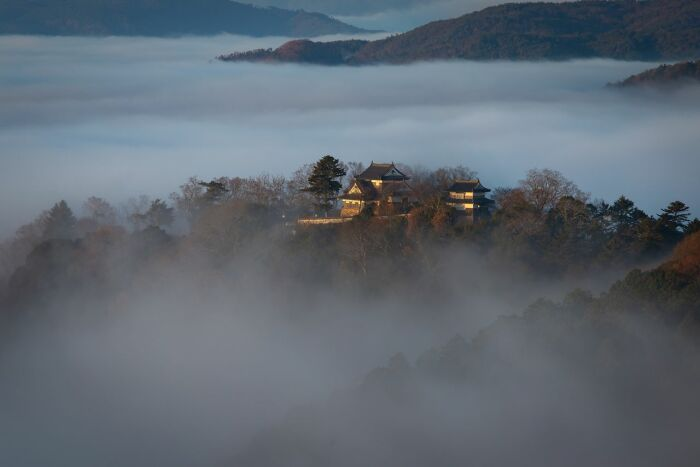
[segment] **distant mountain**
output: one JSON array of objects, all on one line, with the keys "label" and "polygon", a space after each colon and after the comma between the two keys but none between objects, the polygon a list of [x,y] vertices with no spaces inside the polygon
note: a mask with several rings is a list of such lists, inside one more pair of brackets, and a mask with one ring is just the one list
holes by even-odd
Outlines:
[{"label": "distant mountain", "polygon": [[351,34],[365,31],[322,14],[271,8],[264,8],[226,0],[3,0],[0,3],[0,34],[80,35],[99,36],[112,35],[127,36],[132,35],[155,36],[202,35],[226,33],[255,36],[275,35],[293,37],[310,37],[331,34]]},{"label": "distant mountain", "polygon": [[700,84],[700,60],[677,63],[672,65],[663,65],[629,77],[621,82],[614,84],[617,86],[626,87],[649,86],[674,86],[688,84]]},{"label": "distant mountain", "polygon": [[222,58],[227,60],[284,61],[324,64],[336,64],[340,55],[344,64],[401,63],[429,60],[463,59],[478,60],[558,60],[597,57],[631,60],[676,60],[700,57],[700,0],[651,0],[645,1],[619,0],[615,1],[587,1],[564,3],[525,3],[500,5],[453,19],[433,22],[408,32],[381,40],[366,42],[359,47],[338,42],[323,48],[323,53],[316,54],[317,45],[312,42],[294,43],[295,54],[287,54],[288,44],[274,50],[258,51],[254,54],[233,54]]}]

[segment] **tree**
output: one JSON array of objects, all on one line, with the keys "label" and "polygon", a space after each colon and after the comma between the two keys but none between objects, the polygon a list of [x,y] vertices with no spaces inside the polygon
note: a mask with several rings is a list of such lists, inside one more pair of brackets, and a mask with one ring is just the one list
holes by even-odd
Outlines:
[{"label": "tree", "polygon": [[644,212],[636,207],[634,202],[622,195],[613,205],[609,207],[608,214],[610,218],[613,229],[618,233],[625,233],[636,226],[644,219],[648,217]]},{"label": "tree", "polygon": [[559,271],[577,268],[587,263],[593,256],[603,237],[603,230],[600,224],[594,217],[595,210],[592,210],[590,205],[572,197],[563,197],[547,215],[548,236],[542,244],[544,249],[543,255],[549,266]]},{"label": "tree", "polygon": [[[233,200],[213,207],[202,214],[193,226],[190,238],[196,248],[207,253],[218,261],[225,261],[245,251],[250,251],[255,241],[266,239],[266,233],[273,224],[274,217],[270,208],[262,205],[241,200]],[[263,245],[270,246],[264,240]]]},{"label": "tree", "polygon": [[311,175],[314,167],[310,164],[306,164],[294,171],[291,177],[286,183],[287,199],[290,204],[299,212],[305,213],[309,213],[312,208],[313,202],[311,194],[303,190],[307,187],[307,182]]},{"label": "tree", "polygon": [[696,218],[693,219],[693,220],[688,223],[685,227],[685,234],[688,235],[698,232],[700,232],[700,219]]},{"label": "tree", "polygon": [[180,214],[190,223],[194,221],[198,215],[201,207],[201,198],[205,192],[205,189],[200,180],[196,177],[190,177],[186,183],[180,186],[180,193],[171,193],[170,197]]},{"label": "tree", "polygon": [[137,212],[131,215],[131,220],[138,229],[144,224],[148,227],[163,227],[171,225],[174,219],[173,208],[167,206],[165,202],[159,199],[155,199],[150,205],[147,211],[143,213]]},{"label": "tree", "polygon": [[199,186],[206,188],[206,190],[201,197],[203,202],[208,205],[213,205],[218,204],[223,201],[226,197],[229,190],[224,183],[224,180],[213,180],[209,182],[198,182]]},{"label": "tree", "polygon": [[117,214],[115,209],[105,200],[94,196],[87,199],[83,206],[83,208],[88,218],[92,219],[99,225],[112,225],[116,223]]},{"label": "tree", "polygon": [[563,176],[560,172],[548,169],[540,170],[532,169],[528,173],[525,179],[519,182],[520,187],[529,203],[532,204],[538,213],[543,214],[556,206],[560,199],[567,197],[575,198],[581,201],[586,201],[588,195],[579,189],[577,185]]},{"label": "tree", "polygon": [[47,213],[44,223],[43,239],[70,239],[76,236],[76,219],[72,211],[65,201],[61,200],[60,202],[55,204]]},{"label": "tree", "polygon": [[364,164],[361,162],[349,162],[343,165],[345,166],[347,174],[343,181],[345,185],[350,185],[354,180],[358,176],[365,170]]},{"label": "tree", "polygon": [[433,187],[439,190],[444,190],[457,180],[468,180],[476,178],[477,174],[478,173],[464,166],[460,165],[453,167],[441,167],[431,173],[430,180]]},{"label": "tree", "polygon": [[311,174],[308,179],[308,186],[303,189],[303,191],[310,193],[316,198],[316,207],[327,216],[334,204],[342,185],[337,179],[346,176],[346,171],[339,160],[330,155],[326,155],[319,160],[313,167]]},{"label": "tree", "polygon": [[669,204],[667,208],[663,209],[660,219],[664,227],[674,232],[680,232],[684,230],[689,221],[690,214],[689,213],[689,207],[680,201],[674,201]]},{"label": "tree", "polygon": [[170,207],[163,201],[159,199],[155,199],[152,203],[145,215],[146,220],[149,226],[158,227],[163,227],[171,225],[174,219],[173,213],[174,209]]}]

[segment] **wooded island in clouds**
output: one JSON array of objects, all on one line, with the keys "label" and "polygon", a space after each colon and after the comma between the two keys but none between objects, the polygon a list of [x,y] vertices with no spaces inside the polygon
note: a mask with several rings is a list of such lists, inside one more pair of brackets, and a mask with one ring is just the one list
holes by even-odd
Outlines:
[{"label": "wooded island in clouds", "polygon": [[617,84],[618,86],[625,87],[654,86],[657,87],[687,85],[700,84],[700,61],[688,61],[669,65],[664,64],[660,66],[629,77]]}]

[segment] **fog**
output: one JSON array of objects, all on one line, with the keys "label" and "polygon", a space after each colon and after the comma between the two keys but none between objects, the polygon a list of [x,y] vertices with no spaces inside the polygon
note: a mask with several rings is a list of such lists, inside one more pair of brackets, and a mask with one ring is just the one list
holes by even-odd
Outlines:
[{"label": "fog", "polygon": [[[312,269],[293,275],[288,263],[302,260],[278,238],[262,235],[222,265],[182,245],[140,267],[123,267],[137,259],[129,248],[90,249],[90,275],[103,278],[94,283],[53,281],[30,292],[30,309],[0,314],[0,464],[19,467],[39,465],[104,466],[329,465],[451,465],[469,458],[492,466],[517,461],[523,465],[540,465],[544,461],[574,465],[618,465],[625,460],[639,461],[629,465],[654,465],[663,460],[678,466],[693,455],[697,421],[696,374],[685,369],[697,364],[695,353],[669,344],[657,322],[646,335],[655,336],[639,350],[632,338],[616,340],[609,347],[622,348],[621,358],[598,367],[601,337],[595,332],[567,334],[554,320],[532,330],[506,328],[485,339],[479,334],[503,316],[517,315],[538,296],[558,297],[577,286],[602,290],[621,273],[569,280],[546,278],[485,257],[468,246],[434,247],[439,266],[430,281],[427,273],[407,281],[387,273],[374,288],[351,276],[328,282]],[[400,351],[412,362],[432,346],[441,346],[455,334],[480,339],[466,386],[430,379],[414,384],[400,376],[398,387],[368,386],[364,375]],[[554,345],[540,338],[539,329],[555,336]],[[323,271],[322,256],[306,262]],[[680,432],[663,430],[670,423]],[[663,385],[653,381],[660,374]]]},{"label": "fog", "polygon": [[698,169],[697,149],[700,115],[697,92],[638,96],[604,89],[605,85],[656,64],[593,60],[556,63],[463,62],[352,68],[329,68],[291,65],[277,66],[221,63],[211,60],[219,53],[278,45],[283,39],[256,39],[222,36],[213,38],[157,39],[127,38],[96,39],[17,37],[0,37],[0,165],[0,235],[5,236],[62,197],[75,204],[94,194],[117,203],[138,193],[164,197],[191,175],[204,177],[287,173],[327,152],[347,161],[394,161],[431,167],[461,163],[477,171],[488,187],[512,185],[531,167],[558,169],[597,197],[611,199],[624,194],[652,213],[677,198],[694,207],[700,203],[695,186]]},{"label": "fog", "polygon": [[[504,268],[485,262],[465,248],[448,252],[441,279],[449,291],[437,303],[419,289],[406,291],[401,283],[387,278],[386,294],[367,294],[351,285],[329,289],[303,278],[285,277],[262,265],[263,250],[275,248],[275,244],[251,246],[221,272],[196,254],[159,262],[135,275],[118,267],[116,257],[108,270],[109,284],[127,283],[118,293],[43,288],[48,303],[28,309],[17,322],[4,321],[0,351],[0,463],[13,466],[46,465],[88,466],[93,465],[229,465],[258,433],[280,421],[294,407],[322,402],[334,392],[356,385],[367,371],[400,350],[412,358],[459,332],[471,337],[501,314],[512,314],[540,294],[558,294],[573,284],[543,281],[507,274]],[[462,280],[471,283],[469,294],[460,286]],[[132,254],[127,250],[114,252],[121,259]],[[499,289],[502,282],[509,282],[508,291]],[[470,271],[462,271],[463,264],[472,264]]]},{"label": "fog", "polygon": [[[663,429],[672,425],[688,436],[697,433],[696,373],[666,365],[678,355],[654,325],[648,353],[604,367],[571,364],[566,334],[552,348],[515,330],[491,339],[478,365],[494,369],[497,383],[479,373],[466,389],[428,380],[418,384],[426,398],[409,405],[346,395],[363,382],[366,373],[402,351],[411,363],[431,347],[444,345],[456,333],[473,340],[502,316],[518,314],[540,296],[558,299],[577,286],[600,292],[625,273],[621,269],[555,278],[532,274],[518,264],[499,262],[465,246],[436,248],[433,276],[403,280],[377,273],[371,288],[355,277],[313,278],[321,260],[312,254],[303,261],[280,238],[261,236],[221,264],[203,255],[182,239],[162,257],[148,257],[143,267],[124,267],[144,258],[118,245],[86,251],[88,277],[100,277],[107,286],[93,290],[87,280],[68,287],[27,288],[31,300],[46,298],[17,317],[4,309],[0,319],[0,464],[13,466],[56,465],[85,466],[236,465],[240,455],[257,465],[296,465],[281,447],[290,432],[299,436],[292,446],[319,446],[341,465],[450,465],[467,457],[482,465],[527,464],[521,456],[535,465],[577,457],[581,464],[618,465],[639,445],[631,458],[639,464],[681,463],[696,454],[685,435],[674,437]],[[219,53],[280,45],[282,38],[219,37],[178,39],[1,37],[0,48],[0,237],[4,238],[62,198],[77,210],[88,196],[100,196],[115,204],[140,194],[165,198],[189,177],[248,176],[263,173],[286,174],[328,152],[345,161],[390,161],[429,167],[464,165],[476,170],[487,187],[513,186],[532,168],[556,168],[596,198],[612,200],[623,194],[653,215],[677,198],[698,210],[700,94],[691,88],[670,92],[621,92],[604,86],[656,64],[593,60],[552,63],[470,62],[361,67],[231,64],[212,60]],[[316,415],[296,426],[294,410],[301,406]],[[585,349],[594,348],[598,338],[595,333],[576,342]],[[695,354],[689,351],[681,364],[696,367]],[[647,378],[660,374],[668,376],[660,388]],[[266,462],[260,452],[284,457]],[[630,391],[642,395],[624,405]],[[294,231],[275,232],[286,240]],[[549,451],[551,440],[563,447]],[[106,257],[106,269],[94,265]]]},{"label": "fog", "polygon": [[478,172],[487,186],[513,185],[531,167],[558,169],[598,197],[609,199],[625,194],[653,213],[676,198],[694,207],[700,204],[696,189],[698,126],[700,115],[697,92],[636,96],[603,89],[605,85],[655,64],[595,60],[554,63],[432,63],[407,66],[343,67],[274,66],[220,63],[212,60],[218,53],[278,45],[283,39],[254,39],[222,36],[214,38],[156,39],[126,38],[95,39],[16,37],[0,37],[0,146],[0,200],[1,235],[5,236],[60,198],[76,204],[93,194],[118,202],[137,193],[165,196],[189,176],[251,175],[263,172],[286,174],[328,152],[346,161],[388,160],[431,167],[448,164],[465,164]]}]

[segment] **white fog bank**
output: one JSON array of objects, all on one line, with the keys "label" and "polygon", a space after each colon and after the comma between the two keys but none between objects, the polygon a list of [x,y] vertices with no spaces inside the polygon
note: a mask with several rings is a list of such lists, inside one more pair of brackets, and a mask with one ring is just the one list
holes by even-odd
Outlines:
[{"label": "white fog bank", "polygon": [[531,168],[557,168],[595,198],[614,199],[624,193],[653,215],[675,198],[684,201],[697,213],[700,202],[696,179],[700,169],[697,152],[700,141],[700,91],[687,90],[666,95],[632,94],[605,89],[605,85],[656,64],[592,60],[555,63],[467,62],[388,66],[324,68],[315,66],[230,64],[212,60],[219,53],[280,45],[282,38],[253,39],[230,36],[175,39],[115,38],[100,39],[19,37],[0,37],[0,236],[4,237],[61,198],[78,207],[87,196],[96,195],[118,202],[135,195],[166,196],[189,177],[243,176],[261,173],[286,174],[328,152],[346,161],[394,161],[431,167],[462,164],[477,170],[487,187],[513,185]]}]

